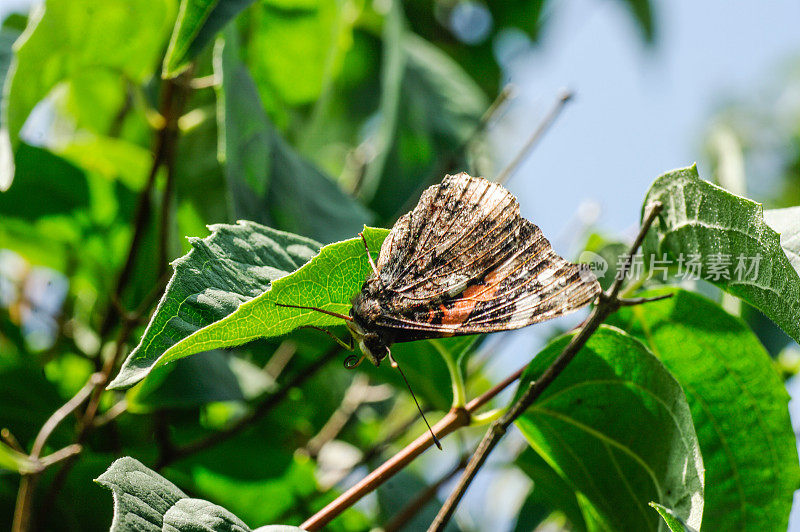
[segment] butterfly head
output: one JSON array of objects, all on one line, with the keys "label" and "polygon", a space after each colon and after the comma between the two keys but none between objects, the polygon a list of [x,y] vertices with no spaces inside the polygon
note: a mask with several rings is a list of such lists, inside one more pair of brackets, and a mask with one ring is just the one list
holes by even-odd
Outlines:
[{"label": "butterfly head", "polygon": [[367,358],[378,367],[381,361],[389,354],[388,347],[379,334],[365,330],[357,320],[345,322],[356,343]]}]

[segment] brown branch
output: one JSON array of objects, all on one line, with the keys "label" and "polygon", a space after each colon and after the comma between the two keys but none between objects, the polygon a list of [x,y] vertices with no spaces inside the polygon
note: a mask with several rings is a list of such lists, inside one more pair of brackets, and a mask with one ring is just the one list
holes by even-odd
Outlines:
[{"label": "brown branch", "polygon": [[[49,510],[79,455],[82,444],[95,426],[94,422],[105,386],[116,366],[124,354],[127,341],[144,313],[152,303],[149,295],[143,300],[139,308],[132,313],[125,312],[120,303],[124,290],[129,284],[139,250],[151,217],[152,196],[159,169],[166,164],[168,177],[173,173],[175,149],[178,137],[178,120],[186,100],[186,91],[181,84],[173,81],[164,81],[160,111],[165,120],[164,127],[158,130],[155,138],[154,157],[145,186],[140,195],[134,219],[134,228],[125,263],[119,273],[115,287],[110,298],[110,303],[100,328],[100,338],[105,338],[122,317],[122,326],[117,336],[114,354],[104,361],[101,371],[93,375],[83,389],[89,388],[89,398],[86,409],[80,419],[74,443],[59,461],[62,465],[55,475],[43,504],[44,514]],[[15,532],[25,532],[30,528],[31,501],[35,482],[26,482],[23,476],[18,495],[18,505],[15,511]],[[38,446],[34,443],[35,450],[43,445],[50,433],[46,432]],[[47,422],[41,431],[52,431]],[[162,223],[162,231],[168,230],[167,223]],[[27,500],[25,504],[19,505],[20,498]],[[69,406],[71,401],[56,413]]]},{"label": "brown branch", "polygon": [[[318,530],[366,495],[404,468],[433,444],[433,439],[431,433],[427,431],[411,443],[321,510],[304,522],[300,527],[309,532]],[[472,417],[475,412],[517,379],[523,372],[523,368],[468,403],[464,407],[451,409],[441,420],[432,426],[432,431],[440,440],[458,429],[469,425]]]},{"label": "brown branch", "polygon": [[[118,276],[115,287],[111,295],[111,299],[121,300],[123,292],[129,283],[141,245],[151,218],[152,210],[152,197],[159,169],[168,162],[172,164],[174,160],[174,148],[178,135],[178,122],[186,97],[185,92],[180,83],[172,80],[165,80],[161,100],[160,113],[164,120],[164,127],[158,130],[155,141],[153,162],[150,169],[145,186],[140,195],[134,217],[134,228],[130,243],[126,260]],[[100,337],[106,337],[120,317],[115,305],[111,304],[100,327]],[[172,173],[168,168],[168,174]]]},{"label": "brown branch", "polygon": [[159,470],[176,461],[214,446],[234,436],[258,421],[285,398],[292,389],[301,385],[341,352],[340,346],[334,346],[324,354],[305,368],[274,393],[268,396],[249,414],[245,416],[226,429],[216,432],[185,445],[173,447],[168,454],[162,455],[153,468]]},{"label": "brown branch", "polygon": [[655,203],[650,206],[641,226],[639,233],[618,273],[617,277],[608,291],[600,294],[598,302],[584,325],[568,344],[562,352],[537,380],[532,382],[525,392],[520,396],[501,418],[494,422],[483,438],[455,488],[446,501],[427,532],[434,532],[443,530],[476,474],[509,427],[536,400],[567,366],[608,316],[615,312],[621,305],[618,296],[626,273],[630,267],[633,257],[641,244],[647,232],[662,208],[661,203]]}]

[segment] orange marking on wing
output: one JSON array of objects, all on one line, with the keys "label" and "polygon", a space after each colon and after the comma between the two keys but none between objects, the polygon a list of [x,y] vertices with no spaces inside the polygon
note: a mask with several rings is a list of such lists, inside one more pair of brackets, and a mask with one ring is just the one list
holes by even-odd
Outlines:
[{"label": "orange marking on wing", "polygon": [[453,325],[459,325],[464,323],[476,305],[481,302],[486,302],[492,300],[497,292],[502,278],[498,278],[499,275],[496,269],[488,274],[485,280],[486,284],[481,283],[468,287],[455,302],[452,308],[448,309],[443,305],[440,307],[443,313],[442,320],[442,324]]}]

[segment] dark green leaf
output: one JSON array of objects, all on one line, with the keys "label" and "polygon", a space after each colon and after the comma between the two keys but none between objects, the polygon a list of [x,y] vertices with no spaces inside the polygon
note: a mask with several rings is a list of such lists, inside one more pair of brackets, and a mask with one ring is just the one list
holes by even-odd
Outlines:
[{"label": "dark green leaf", "polygon": [[[800,481],[796,443],[788,412],[788,394],[767,353],[747,325],[702,296],[678,289],[673,298],[639,307],[624,308],[611,321],[638,337],[655,353],[682,385],[691,408],[706,471],[706,491],[703,523],[709,530],[757,530],[786,528],[794,491]],[[653,296],[670,290],[647,292]]]},{"label": "dark green leaf", "polygon": [[570,530],[581,532],[586,530],[586,524],[574,490],[543,458],[532,449],[528,448],[522,452],[515,462],[518,467],[533,481],[533,485],[518,514],[515,532],[527,532],[534,529],[551,515],[555,511],[561,512],[570,523]]},{"label": "dark green leaf", "polygon": [[325,97],[323,91],[340,70],[345,52],[351,46],[353,17],[349,10],[359,8],[333,0],[281,0],[260,2],[250,13],[251,34],[247,52],[248,64],[260,88],[290,105],[303,105]]},{"label": "dark green leaf", "polygon": [[[453,396],[450,374],[444,359],[445,355],[456,363],[459,355],[472,351],[474,335],[447,339],[439,339],[420,342],[399,343],[392,346],[392,354],[402,366],[403,370],[410,382],[414,391],[428,406],[446,412],[452,406]],[[372,380],[379,382],[390,382],[399,390],[405,390],[405,385],[398,371],[382,366],[377,368],[366,364],[366,367],[358,369],[369,374]]]},{"label": "dark green leaf", "polygon": [[[759,309],[796,340],[800,340],[800,278],[781,247],[779,235],[764,222],[762,205],[730,193],[719,187],[699,178],[696,166],[668,172],[656,179],[646,197],[644,206],[654,201],[662,201],[664,209],[647,235],[643,248],[646,258],[652,255],[659,259],[665,254],[673,260],[698,258],[702,265],[702,277]],[[726,271],[726,276],[717,275],[719,270]]]},{"label": "dark green leaf", "polygon": [[577,262],[588,264],[604,290],[608,289],[614,280],[616,271],[616,267],[619,261],[620,257],[624,257],[630,246],[621,242],[605,238],[597,234],[591,234],[587,240],[582,252],[578,258]]},{"label": "dark green leaf", "polygon": [[[175,272],[160,303],[138,346],[128,357],[110,388],[125,388],[139,382],[155,367],[201,351],[242,344],[261,337],[278,336],[304,325],[322,326],[340,324],[340,319],[317,312],[278,307],[274,303],[314,306],[341,313],[349,312],[351,296],[359,291],[370,270],[361,240],[356,238],[320,248],[314,241],[249,222],[241,222],[237,225],[215,225],[211,237],[192,240],[193,251],[174,262]],[[378,250],[388,231],[369,229],[364,233],[372,249]]]},{"label": "dark green leaf", "polygon": [[[387,126],[377,132],[374,149],[379,153],[386,151],[388,155],[376,157],[366,169],[364,196],[370,199],[371,208],[388,219],[402,213],[397,208],[406,201],[409,209],[424,187],[439,181],[446,172],[454,168],[464,168],[466,142],[472,136],[488,106],[487,98],[472,78],[448,55],[432,44],[410,33],[403,33],[401,41],[404,70],[398,104],[385,95],[381,110],[381,118],[385,123],[397,112],[397,123],[387,130]],[[389,80],[384,79],[384,90],[391,90]],[[400,106],[395,112],[392,105]]]},{"label": "dark green leaf", "polygon": [[50,215],[67,214],[75,210],[89,209],[89,189],[86,177],[82,170],[47,150],[21,143],[16,154],[17,176],[24,178],[8,191],[0,194],[0,211],[4,216],[15,217],[27,220],[33,220]]},{"label": "dark green leaf", "polygon": [[[660,517],[646,506],[652,500],[669,507],[693,526],[699,527],[703,512],[703,465],[688,405],[681,387],[652,353],[636,339],[614,328],[603,326],[593,335],[571,363],[516,423],[532,446],[586,501],[603,521],[620,530],[658,530]],[[520,389],[539,376],[561,352],[569,340],[568,336],[554,341],[533,359],[521,380]]]},{"label": "dark green leaf", "polygon": [[129,410],[168,408],[191,408],[212,402],[223,401],[239,401],[245,399],[238,380],[230,365],[230,357],[218,350],[200,353],[193,357],[179,360],[164,369],[129,392],[126,397],[129,405]]},{"label": "dark green leaf", "polygon": [[164,61],[162,76],[166,78],[172,78],[177,76],[187,68],[191,62],[225,25],[254,0],[181,0],[178,16]]},{"label": "dark green leaf", "polygon": [[224,164],[235,218],[248,219],[327,242],[339,240],[355,233],[372,218],[369,212],[347,194],[328,176],[298,154],[275,130],[263,110],[256,87],[240,60],[234,31],[227,31],[224,44],[220,41],[215,60],[215,69],[222,82],[219,94],[220,159]]},{"label": "dark green leaf", "polygon": [[655,24],[650,0],[623,0],[638,24],[644,38],[648,43],[652,43],[655,37]]}]

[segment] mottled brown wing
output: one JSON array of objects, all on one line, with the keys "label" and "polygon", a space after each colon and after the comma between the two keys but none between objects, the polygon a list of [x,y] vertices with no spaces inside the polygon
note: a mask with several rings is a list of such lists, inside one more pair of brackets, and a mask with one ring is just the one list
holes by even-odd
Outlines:
[{"label": "mottled brown wing", "polygon": [[538,227],[521,217],[516,199],[501,186],[483,179],[460,174],[446,177],[441,184],[427,189],[416,208],[398,221],[382,246],[378,266],[389,303],[375,324],[383,327],[427,331],[432,335],[469,334],[518,328],[567,313],[591,302],[601,289],[593,275],[557,255]]}]

